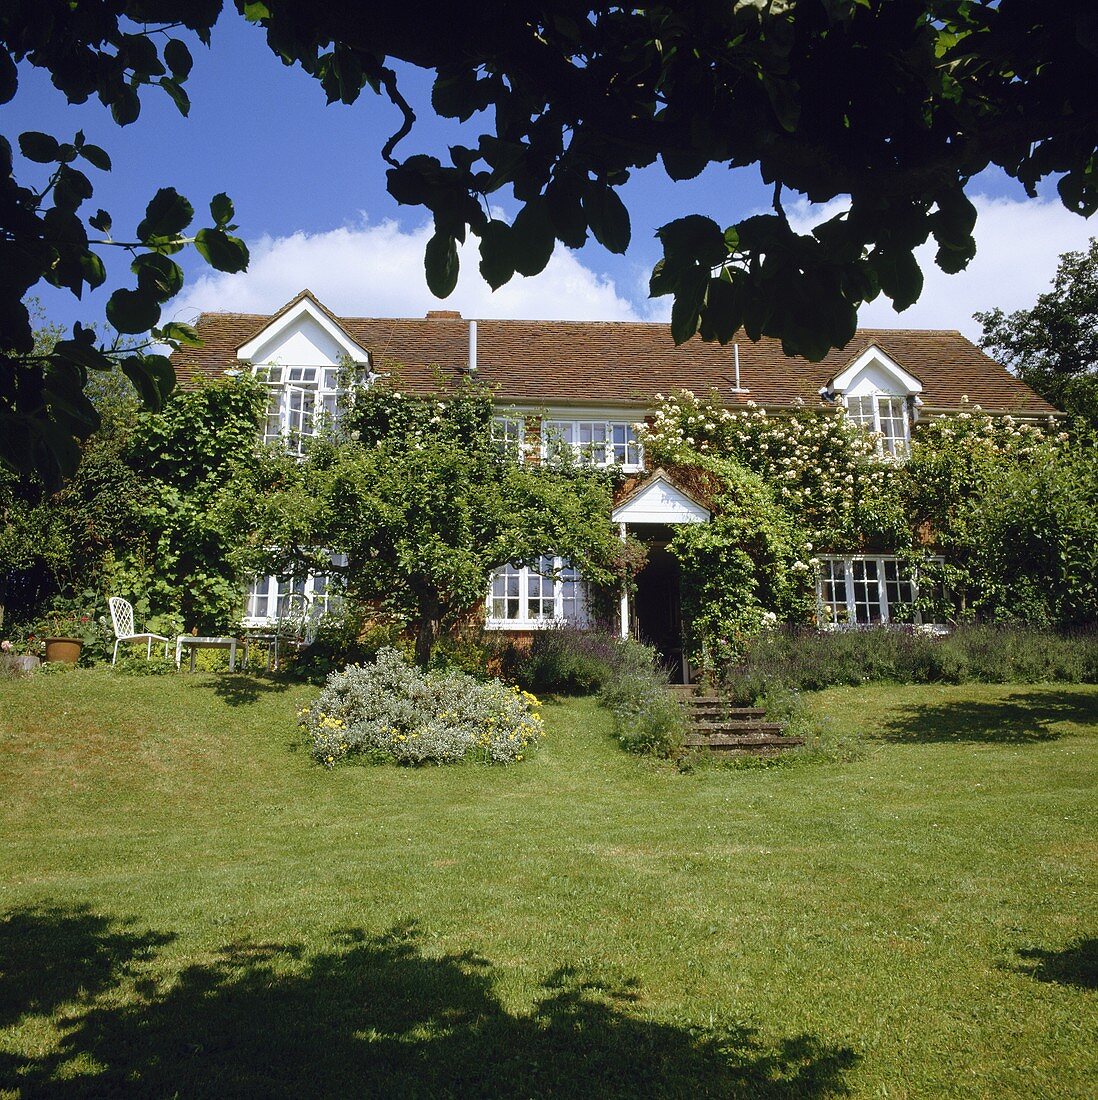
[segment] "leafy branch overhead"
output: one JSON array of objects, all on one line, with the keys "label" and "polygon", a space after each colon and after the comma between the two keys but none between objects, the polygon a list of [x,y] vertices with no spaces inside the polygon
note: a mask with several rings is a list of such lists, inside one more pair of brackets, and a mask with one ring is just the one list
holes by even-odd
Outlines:
[{"label": "leafy branch overhead", "polygon": [[[354,103],[366,88],[396,104],[403,121],[384,148],[389,192],[398,202],[431,211],[435,230],[424,255],[428,285],[444,298],[458,283],[459,243],[477,238],[482,275],[494,286],[544,269],[557,242],[576,249],[592,237],[611,252],[624,252],[634,234],[623,187],[636,171],[656,166],[673,180],[691,179],[712,166],[756,168],[773,191],[772,212],[679,218],[658,230],[664,256],[651,277],[651,293],[672,296],[675,340],[778,337],[788,353],[818,359],[853,336],[859,305],[883,294],[902,310],[919,297],[923,278],[914,249],[933,238],[940,268],[960,272],[974,256],[975,209],[964,191],[974,176],[994,164],[1034,194],[1043,178],[1055,178],[1064,205],[1086,217],[1098,209],[1098,106],[1091,80],[1098,57],[1098,11],[1091,0],[749,0],[643,5],[507,0],[399,5],[236,0],[237,10],[262,30],[274,54],[318,79],[331,102]],[[12,147],[1,145],[0,256],[11,273],[0,288],[2,460],[67,468],[93,417],[80,398],[86,361],[29,362],[30,326],[19,299],[42,279],[78,294],[106,278],[100,252],[111,245],[109,215],[78,216],[93,187],[77,162],[108,171],[110,160],[100,148],[30,133],[20,151],[53,171],[44,191],[22,186],[10,174]],[[72,103],[97,95],[120,126],[135,121],[148,88],[159,88],[186,115],[191,56],[184,33],[208,44],[222,0],[119,0],[106,7],[65,0],[11,0],[0,9],[0,103],[16,94],[19,61],[43,68]],[[151,330],[181,278],[172,254],[190,243],[216,268],[240,270],[248,255],[233,233],[231,203],[215,199],[212,225],[190,236],[191,208],[173,192],[160,192],[130,248],[138,285],[113,294],[110,319],[130,332]],[[467,123],[473,137],[440,155],[398,155],[416,117],[400,86],[408,66],[433,72],[432,111]],[[782,205],[786,191],[846,207],[805,235],[795,232]],[[510,224],[493,216],[491,208],[510,196],[518,205]],[[166,375],[154,365],[144,389],[154,400]],[[74,335],[86,360],[88,338]]]},{"label": "leafy branch overhead", "polygon": [[[216,269],[233,272],[247,268],[248,250],[235,233],[233,203],[223,194],[210,203],[210,225],[193,232],[194,207],[171,187],[160,189],[149,202],[143,219],[130,236],[115,238],[112,216],[105,210],[85,211],[94,194],[93,173],[112,171],[110,155],[79,132],[70,141],[30,130],[17,136],[16,147],[24,160],[37,167],[41,182],[32,187],[16,179],[14,146],[0,136],[0,260],[4,273],[0,290],[0,462],[20,472],[36,472],[52,485],[74,470],[80,456],[80,442],[99,426],[99,415],[85,392],[90,372],[120,369],[133,383],[146,407],[158,410],[175,383],[174,372],[163,348],[198,342],[193,328],[176,322],[161,323],[162,308],[183,286],[183,270],[172,257],[191,244]],[[86,4],[16,3],[5,5],[0,18],[0,102],[11,101],[18,88],[18,60],[46,69],[71,103],[83,102],[95,93],[120,126],[134,122],[141,111],[140,91],[158,86],[185,116],[190,105],[182,86],[191,70],[191,50],[171,32],[182,26],[206,41],[220,3],[119,5],[113,14],[89,17]],[[36,348],[24,296],[42,282],[71,291],[78,299],[107,280],[105,257],[112,249],[129,256],[132,285],[115,288],[107,300],[104,317],[119,338],[103,342],[93,325],[74,324],[72,335],[47,349]],[[152,21],[130,27],[124,15],[139,16]]]},{"label": "leafy branch overhead", "polygon": [[[484,3],[463,7],[459,20],[448,3],[362,10],[326,4],[303,20],[300,0],[246,4],[246,14],[266,29],[271,46],[320,80],[330,99],[351,103],[366,86],[390,98],[404,113],[400,137],[415,121],[389,65],[396,60],[435,71],[432,110],[479,130],[476,144],[451,146],[448,161],[423,153],[396,160],[394,140],[387,147],[389,191],[399,202],[431,210],[436,228],[425,255],[428,284],[443,297],[457,284],[459,242],[478,237],[481,273],[494,286],[545,267],[556,241],[576,249],[591,236],[610,251],[623,252],[631,240],[630,218],[619,191],[635,171],[657,164],[674,180],[693,178],[709,166],[756,166],[773,192],[773,211],[724,224],[695,215],[660,228],[664,257],[652,275],[651,294],[673,296],[673,337],[729,340],[741,327],[749,338],[777,337],[788,353],[818,359],[853,336],[858,306],[882,293],[902,310],[919,298],[923,277],[913,251],[933,237],[937,264],[950,274],[964,269],[974,254],[975,209],[964,190],[973,176],[995,164],[1034,194],[1043,177],[1056,176],[1063,204],[1085,216],[1098,209],[1098,106],[1088,78],[1098,60],[1098,10],[1087,0],[1041,5],[1013,0],[776,0],[654,5]],[[820,203],[842,200],[848,208],[804,234],[795,233],[781,203],[787,189]],[[520,205],[511,225],[492,216],[491,199],[508,191]]]}]

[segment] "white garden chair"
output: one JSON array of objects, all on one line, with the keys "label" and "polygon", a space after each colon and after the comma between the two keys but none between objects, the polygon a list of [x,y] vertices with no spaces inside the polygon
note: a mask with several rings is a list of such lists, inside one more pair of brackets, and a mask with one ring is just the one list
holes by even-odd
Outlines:
[{"label": "white garden chair", "polygon": [[123,642],[147,641],[147,660],[151,658],[152,640],[162,641],[164,645],[164,656],[167,660],[169,639],[161,635],[150,633],[134,633],[134,609],[128,601],[119,597],[111,597],[108,601],[114,631],[116,638],[112,660],[112,666],[116,663],[119,645]]}]

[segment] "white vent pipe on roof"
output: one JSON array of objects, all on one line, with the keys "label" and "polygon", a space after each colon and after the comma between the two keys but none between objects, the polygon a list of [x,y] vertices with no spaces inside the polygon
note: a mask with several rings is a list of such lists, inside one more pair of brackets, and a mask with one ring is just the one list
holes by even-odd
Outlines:
[{"label": "white vent pipe on roof", "polygon": [[750,391],[741,385],[740,363],[739,348],[738,342],[736,342],[733,349],[734,353],[734,362],[735,384],[732,390],[733,393],[746,393]]},{"label": "white vent pipe on roof", "polygon": [[469,321],[468,375],[473,378],[477,372],[477,321]]}]

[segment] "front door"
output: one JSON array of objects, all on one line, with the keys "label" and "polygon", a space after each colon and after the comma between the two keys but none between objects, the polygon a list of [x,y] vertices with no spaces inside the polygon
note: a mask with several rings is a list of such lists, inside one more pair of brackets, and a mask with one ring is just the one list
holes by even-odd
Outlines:
[{"label": "front door", "polygon": [[635,613],[635,635],[644,643],[656,649],[673,682],[683,682],[683,656],[680,572],[678,560],[665,546],[650,546],[646,565],[637,576],[634,605]]}]

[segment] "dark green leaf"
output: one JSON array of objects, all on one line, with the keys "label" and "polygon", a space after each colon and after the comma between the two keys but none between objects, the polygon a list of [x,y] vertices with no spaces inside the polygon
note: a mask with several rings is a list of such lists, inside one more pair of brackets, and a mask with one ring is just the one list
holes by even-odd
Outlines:
[{"label": "dark green leaf", "polygon": [[18,84],[18,74],[16,66],[7,50],[0,50],[0,104],[8,102],[14,97]]},{"label": "dark green leaf", "polygon": [[122,288],[114,291],[106,304],[106,315],[109,322],[121,333],[135,334],[147,332],[155,326],[160,316],[160,308],[156,296],[145,290],[129,290]]},{"label": "dark green leaf", "polygon": [[131,265],[131,270],[137,275],[139,289],[155,297],[157,301],[164,302],[179,292],[183,285],[183,273],[179,265],[166,256],[155,253],[142,253],[135,258]]},{"label": "dark green leaf", "polygon": [[185,117],[189,115],[190,105],[190,100],[187,93],[177,81],[165,77],[159,81],[159,85],[170,96],[181,115]]},{"label": "dark green leaf", "polygon": [[249,253],[246,245],[241,239],[231,235],[220,229],[201,229],[195,237],[195,246],[204,259],[216,269],[231,273],[246,270],[249,260]]},{"label": "dark green leaf", "polygon": [[164,57],[176,81],[185,81],[192,67],[193,62],[190,52],[185,43],[177,39],[170,39],[164,47]]},{"label": "dark green leaf", "polygon": [[232,221],[234,214],[234,206],[230,198],[224,193],[219,193],[211,200],[210,207],[211,215],[219,228],[223,227]]},{"label": "dark green leaf", "polygon": [[159,330],[161,339],[174,342],[184,346],[198,347],[202,345],[202,341],[197,332],[192,326],[179,322],[173,321],[166,324]]},{"label": "dark green leaf", "polygon": [[143,402],[150,409],[156,412],[160,409],[175,385],[174,371],[168,359],[160,355],[132,355],[123,360],[120,368],[134,384]]},{"label": "dark green leaf", "polygon": [[192,221],[194,214],[193,208],[187,199],[176,192],[174,188],[161,188],[147,205],[145,217],[137,228],[138,239],[146,243],[176,239]]},{"label": "dark green leaf", "polygon": [[428,241],[425,251],[425,271],[428,287],[436,297],[446,298],[456,287],[459,271],[459,261],[456,240],[450,235],[437,232]]},{"label": "dark green leaf", "polygon": [[37,163],[52,163],[59,159],[60,146],[56,139],[45,133],[30,131],[19,135],[18,141],[20,149],[24,157]]},{"label": "dark green leaf", "polygon": [[689,215],[666,224],[657,230],[657,235],[663,245],[665,258],[699,263],[711,269],[727,259],[726,235],[713,219],[699,215]]},{"label": "dark green leaf", "polygon": [[57,170],[57,180],[54,187],[53,194],[54,201],[57,207],[66,211],[75,211],[88,198],[93,194],[93,187],[85,174],[64,164]]},{"label": "dark green leaf", "polygon": [[112,166],[109,156],[103,149],[96,145],[90,144],[85,144],[80,147],[79,154],[94,167],[103,171],[110,171]]},{"label": "dark green leaf", "polygon": [[514,274],[515,267],[512,257],[512,243],[511,228],[501,221],[492,220],[486,225],[480,235],[480,273],[494,290],[505,284]]},{"label": "dark green leaf", "polygon": [[96,214],[89,219],[89,225],[93,228],[103,233],[109,233],[112,225],[112,220],[109,214],[104,209],[99,209]]},{"label": "dark green leaf", "polygon": [[898,311],[903,311],[916,301],[921,293],[923,282],[922,273],[912,252],[905,250],[890,252],[875,250],[870,259],[876,271],[882,291],[892,300],[894,308]]},{"label": "dark green leaf", "polygon": [[117,90],[110,104],[111,113],[114,120],[118,125],[123,126],[130,124],[138,118],[140,113],[140,99],[135,89],[129,85],[122,85]]},{"label": "dark green leaf", "polygon": [[701,323],[701,334],[703,339],[715,340],[723,344],[729,342],[739,330],[742,324],[742,299],[739,284],[719,278],[710,278]]},{"label": "dark green leaf", "polygon": [[109,371],[114,365],[112,360],[99,349],[82,341],[72,340],[63,340],[56,343],[53,354],[56,359],[72,362],[86,369]]},{"label": "dark green leaf", "polygon": [[543,198],[539,197],[530,200],[517,215],[512,227],[514,268],[524,276],[535,276],[544,269],[552,255],[555,243],[555,237],[546,202]]},{"label": "dark green leaf", "polygon": [[93,252],[85,251],[80,255],[79,262],[83,272],[84,280],[91,289],[95,289],[105,281],[105,270],[101,258]]},{"label": "dark green leaf", "polygon": [[571,174],[561,173],[551,181],[545,192],[546,208],[556,236],[562,243],[571,248],[581,248],[586,241],[588,224],[582,207],[582,184]]},{"label": "dark green leaf", "polygon": [[709,281],[708,271],[700,268],[694,268],[685,274],[678,284],[672,309],[671,330],[673,339],[676,344],[682,344],[696,334],[700,323],[700,315]]},{"label": "dark green leaf", "polygon": [[613,253],[624,253],[628,247],[630,239],[630,222],[628,212],[622,201],[613,188],[596,181],[588,184],[583,196],[583,209],[595,239]]}]

